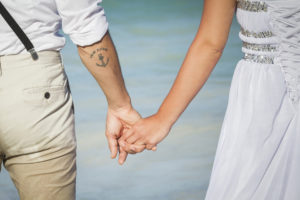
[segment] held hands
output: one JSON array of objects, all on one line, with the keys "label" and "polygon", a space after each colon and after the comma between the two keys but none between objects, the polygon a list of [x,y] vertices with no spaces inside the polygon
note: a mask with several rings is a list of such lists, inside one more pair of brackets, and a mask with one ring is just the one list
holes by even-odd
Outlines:
[{"label": "held hands", "polygon": [[144,119],[141,118],[129,129],[124,130],[122,135],[118,141],[121,150],[131,154],[138,153],[144,151],[144,149],[151,150],[155,151],[156,149],[157,144],[163,140],[168,134],[171,128],[171,125],[166,124],[159,116],[160,115],[156,114],[151,116]]},{"label": "held hands", "polygon": [[[124,163],[127,157],[128,153],[119,147],[118,140],[122,135],[122,133],[131,127],[134,123],[138,121],[141,117],[138,112],[134,110],[131,106],[126,106],[128,107],[118,108],[119,109],[109,107],[108,110],[107,115],[106,126],[106,130],[105,134],[107,138],[109,147],[111,154],[111,158],[116,158],[116,157],[119,151],[119,163],[122,164]],[[144,146],[135,146],[135,148],[144,148]]]},{"label": "held hands", "polygon": [[106,132],[105,134],[107,138],[109,147],[111,154],[111,158],[116,158],[119,152],[119,156],[118,160],[121,165],[125,162],[128,155],[128,153],[133,154],[141,152],[146,149],[155,151],[157,144],[163,140],[168,134],[170,130],[171,126],[167,124],[165,124],[163,120],[161,120],[157,114],[144,119],[142,119],[139,113],[130,106],[126,107],[116,109],[108,107],[106,126]]}]

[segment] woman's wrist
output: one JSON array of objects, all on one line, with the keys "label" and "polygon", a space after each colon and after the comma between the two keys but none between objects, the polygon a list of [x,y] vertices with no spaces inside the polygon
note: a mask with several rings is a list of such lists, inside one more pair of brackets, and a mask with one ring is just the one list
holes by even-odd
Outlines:
[{"label": "woman's wrist", "polygon": [[159,110],[155,115],[156,117],[159,121],[161,125],[168,129],[172,129],[171,128],[176,121],[176,118],[169,113],[167,113],[161,110]]}]

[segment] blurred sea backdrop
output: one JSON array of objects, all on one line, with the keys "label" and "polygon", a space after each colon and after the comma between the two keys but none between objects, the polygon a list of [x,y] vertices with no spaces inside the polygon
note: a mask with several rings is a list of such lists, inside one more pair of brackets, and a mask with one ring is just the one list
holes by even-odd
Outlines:
[{"label": "blurred sea backdrop", "polygon": [[[234,18],[229,39],[222,57],[205,85],[175,125],[166,139],[158,145],[158,150],[154,152],[146,151],[142,154],[130,155],[123,166],[119,166],[116,160],[111,159],[105,136],[106,99],[96,82],[81,63],[75,46],[67,37],[67,43],[62,52],[66,72],[69,78],[75,106],[76,117],[77,155],[77,199],[84,200],[203,200],[207,189],[218,140],[227,104],[230,85],[233,73],[238,60],[242,57],[241,49],[241,43],[238,37],[239,26]],[[132,0],[128,1],[120,0],[104,0],[102,4],[105,10],[110,27],[110,32],[118,52],[127,88],[131,96],[133,105],[144,117],[155,112],[169,90],[198,28],[202,14],[203,0]],[[0,200],[11,200],[18,199],[17,191],[3,167],[0,177]]]}]

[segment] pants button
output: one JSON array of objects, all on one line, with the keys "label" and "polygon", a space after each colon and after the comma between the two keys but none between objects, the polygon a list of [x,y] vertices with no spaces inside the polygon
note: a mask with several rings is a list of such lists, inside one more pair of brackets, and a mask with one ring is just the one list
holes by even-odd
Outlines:
[{"label": "pants button", "polygon": [[47,99],[51,98],[50,97],[50,93],[49,92],[45,92],[44,97]]}]

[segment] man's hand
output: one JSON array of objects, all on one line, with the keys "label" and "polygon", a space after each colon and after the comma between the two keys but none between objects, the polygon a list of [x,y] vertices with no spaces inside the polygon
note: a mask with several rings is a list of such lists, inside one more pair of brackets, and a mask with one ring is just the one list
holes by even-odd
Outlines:
[{"label": "man's hand", "polygon": [[[125,161],[127,157],[128,153],[121,148],[119,148],[118,141],[118,140],[122,135],[124,131],[131,128],[133,124],[137,122],[141,117],[139,113],[132,108],[131,106],[121,108],[117,109],[108,108],[107,116],[106,129],[106,135],[111,153],[111,158],[116,158],[119,150],[119,164],[121,164],[122,165]],[[135,148],[140,149],[144,149],[146,145],[134,145]]]}]

